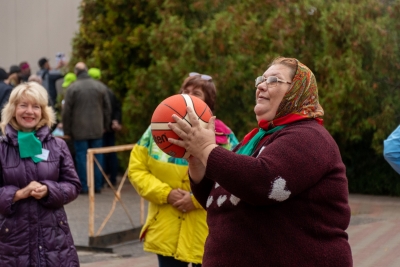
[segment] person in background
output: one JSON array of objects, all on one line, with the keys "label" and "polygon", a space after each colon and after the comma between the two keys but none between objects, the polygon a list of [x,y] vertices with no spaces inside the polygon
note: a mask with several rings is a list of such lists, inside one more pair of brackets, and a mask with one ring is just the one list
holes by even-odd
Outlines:
[{"label": "person in background", "polygon": [[[111,107],[106,86],[99,81],[93,79],[88,75],[86,64],[80,62],[75,65],[75,72],[77,80],[70,84],[66,92],[62,115],[62,119],[64,134],[64,138],[74,140],[75,156],[77,172],[82,184],[82,194],[88,194],[87,175],[87,160],[86,156],[88,148],[99,148],[103,147],[103,134],[110,124]],[[101,189],[103,185],[102,173],[95,163],[94,175],[95,174],[94,188],[95,193],[101,193]],[[96,154],[95,156],[100,165],[103,166],[103,154]]]},{"label": "person in background", "polygon": [[16,65],[12,65],[9,70],[7,83],[14,87],[20,84],[21,82],[21,71],[20,67]]},{"label": "person in background", "polygon": [[3,68],[0,68],[0,110],[3,109],[4,106],[7,102],[9,98],[11,92],[13,88],[12,86],[4,82],[8,79],[8,75],[6,72]]},{"label": "person in background", "polygon": [[383,155],[385,159],[394,170],[399,174],[400,174],[400,126],[398,126],[384,141],[384,148]]},{"label": "person in background", "polygon": [[57,102],[57,93],[56,86],[55,84],[57,80],[63,77],[63,75],[60,70],[62,67],[66,65],[66,62],[60,60],[57,65],[55,69],[51,69],[48,59],[43,57],[44,58],[39,59],[38,64],[40,68],[40,69],[37,73],[37,74],[40,78],[41,76],[43,88],[44,86],[49,94],[51,106],[54,108]]},{"label": "person in background", "polygon": [[[186,159],[172,157],[163,152],[156,144],[153,138],[150,126],[142,136],[131,152],[128,170],[128,178],[140,196],[149,201],[147,220],[140,233],[140,239],[144,241],[144,250],[158,255],[159,267],[174,266],[174,267],[187,266],[191,262],[193,267],[201,266],[204,249],[204,243],[208,233],[206,222],[206,212],[192,194],[188,174],[188,163]],[[217,90],[211,76],[192,72],[184,81],[179,92],[197,97],[206,102],[210,109],[214,110]],[[224,133],[213,133],[214,140],[223,148],[228,150],[235,146],[238,142],[232,131],[221,121],[221,129],[224,128]]]},{"label": "person in background", "polygon": [[69,73],[66,73],[62,80],[62,85],[61,83],[62,90],[61,90],[59,95],[61,104],[61,109],[62,111],[63,107],[65,100],[65,95],[68,88],[71,84],[77,80],[77,78],[76,74],[72,72],[67,72]]},{"label": "person in background", "polygon": [[48,105],[48,96],[45,88],[35,82],[29,82],[16,86],[11,93],[9,101],[2,111],[1,129],[4,134],[0,143],[0,200],[0,236],[1,266],[45,266],[49,267],[58,266],[80,266],[77,251],[75,247],[64,206],[77,198],[81,187],[77,174],[74,168],[72,158],[64,141],[51,136],[50,127],[55,121],[55,115],[52,109]]},{"label": "person in background", "polygon": [[[74,164],[76,167],[76,162],[75,158],[76,156],[73,139],[70,136],[66,137],[64,135],[63,124],[62,122],[58,122],[56,128],[52,131],[52,135],[56,137],[64,139],[67,144],[67,145],[74,160]],[[61,105],[60,104],[61,113],[62,113],[65,100],[64,99],[65,94],[67,89],[77,78],[74,72],[68,72],[62,79],[62,91],[59,92],[58,96],[61,101],[59,101]]]},{"label": "person in background", "polygon": [[24,61],[19,64],[19,67],[21,71],[21,75],[20,75],[22,83],[23,82],[27,82],[30,76],[31,76],[31,72],[30,65],[25,61]]},{"label": "person in background", "polygon": [[348,181],[338,146],[330,134],[322,125],[323,110],[319,103],[317,85],[314,75],[310,69],[296,59],[280,57],[274,60],[264,74],[256,79],[255,104],[254,111],[259,127],[251,131],[233,151],[222,149],[215,143],[213,117],[205,129],[200,126],[191,107],[187,109],[191,127],[175,115],[171,116],[177,123],[168,125],[182,140],[171,138],[167,139],[174,144],[185,148],[193,157],[189,158],[189,175],[191,179],[191,188],[195,197],[207,211],[207,221],[209,229],[203,260],[203,266],[293,266],[352,267],[352,255],[346,231],[350,221],[350,208],[348,202]]},{"label": "person in background", "polygon": [[42,81],[41,77],[37,76],[39,75],[33,74],[29,76],[28,81],[29,82],[36,82],[41,85],[42,85]]},{"label": "person in background", "polygon": [[[111,146],[115,146],[115,133],[122,129],[121,122],[121,114],[122,116],[121,108],[121,104],[112,91],[108,86],[107,88],[111,106],[111,124],[108,129],[104,132],[103,137],[103,147]],[[117,181],[118,169],[118,161],[117,154],[114,152],[104,154],[104,169],[105,173],[109,176],[110,181],[113,186],[116,186]],[[97,68],[90,68],[88,71],[89,77],[90,75],[93,79],[100,80],[101,78],[101,71]]]}]

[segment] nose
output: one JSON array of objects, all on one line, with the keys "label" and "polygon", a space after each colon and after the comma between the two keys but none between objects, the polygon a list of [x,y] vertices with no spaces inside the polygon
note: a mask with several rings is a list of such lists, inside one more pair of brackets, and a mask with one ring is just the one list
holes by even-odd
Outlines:
[{"label": "nose", "polygon": [[33,113],[33,106],[32,105],[28,105],[26,111],[27,112]]},{"label": "nose", "polygon": [[260,83],[257,87],[257,90],[263,91],[264,92],[268,90],[268,87],[266,82],[264,82]]}]

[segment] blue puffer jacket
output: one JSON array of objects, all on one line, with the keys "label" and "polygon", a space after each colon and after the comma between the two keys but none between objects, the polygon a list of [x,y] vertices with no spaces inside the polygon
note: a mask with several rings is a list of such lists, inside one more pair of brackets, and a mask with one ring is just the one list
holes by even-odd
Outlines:
[{"label": "blue puffer jacket", "polygon": [[[19,153],[17,132],[8,124],[6,130],[6,136],[0,143],[0,266],[25,266],[49,267],[60,266],[80,266],[77,254],[69,227],[67,217],[63,206],[77,198],[81,187],[79,179],[74,168],[73,161],[67,146],[63,140],[52,137],[49,128],[45,126],[39,129],[36,134],[41,141],[44,148],[50,151],[47,160],[36,164],[29,158],[21,159]],[[37,181],[48,186],[49,195],[39,201],[32,197],[20,200],[13,204],[13,198],[16,191],[28,185],[32,181]]]}]

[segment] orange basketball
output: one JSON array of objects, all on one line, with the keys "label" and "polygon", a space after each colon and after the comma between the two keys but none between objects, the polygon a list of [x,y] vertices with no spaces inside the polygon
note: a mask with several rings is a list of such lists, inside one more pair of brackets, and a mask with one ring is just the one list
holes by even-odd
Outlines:
[{"label": "orange basketball", "polygon": [[168,138],[181,139],[168,126],[168,122],[177,123],[172,119],[172,115],[175,114],[179,117],[184,119],[189,123],[186,107],[190,105],[197,115],[198,119],[203,127],[206,127],[213,114],[207,104],[199,98],[186,94],[178,94],[167,98],[158,105],[153,114],[151,120],[151,129],[154,141],[162,151],[173,157],[180,158],[187,158],[191,155],[183,148],[168,142]]}]

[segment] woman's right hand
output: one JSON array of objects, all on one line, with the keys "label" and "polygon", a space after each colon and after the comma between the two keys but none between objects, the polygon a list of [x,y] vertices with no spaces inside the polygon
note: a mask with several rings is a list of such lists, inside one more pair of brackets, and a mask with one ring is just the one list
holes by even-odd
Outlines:
[{"label": "woman's right hand", "polygon": [[206,127],[201,126],[197,116],[194,111],[191,107],[187,107],[187,112],[190,124],[187,121],[186,116],[183,120],[173,113],[172,117],[176,123],[168,123],[169,128],[177,134],[180,140],[172,138],[168,138],[168,141],[175,145],[185,148],[187,152],[196,157],[206,166],[208,157],[211,152],[214,148],[218,146],[215,141],[215,116],[211,117]]}]

